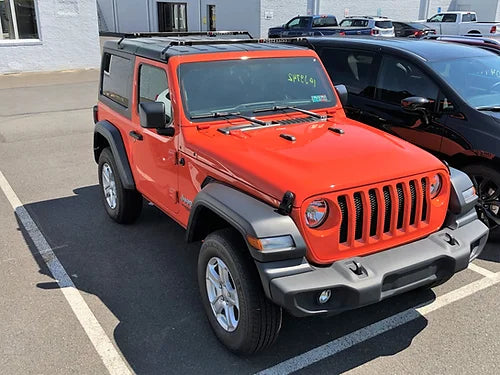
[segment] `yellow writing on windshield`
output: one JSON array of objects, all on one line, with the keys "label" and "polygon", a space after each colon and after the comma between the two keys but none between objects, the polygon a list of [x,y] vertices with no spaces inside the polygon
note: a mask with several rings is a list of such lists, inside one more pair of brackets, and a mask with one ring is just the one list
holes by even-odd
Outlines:
[{"label": "yellow writing on windshield", "polygon": [[302,74],[288,73],[288,81],[294,83],[306,85],[311,85],[316,88],[317,83],[316,79],[312,77],[310,77],[306,74]]}]

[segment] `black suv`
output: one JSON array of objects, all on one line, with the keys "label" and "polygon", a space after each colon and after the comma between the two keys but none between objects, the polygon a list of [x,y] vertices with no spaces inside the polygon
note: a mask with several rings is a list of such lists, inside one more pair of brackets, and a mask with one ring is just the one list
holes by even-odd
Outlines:
[{"label": "black suv", "polygon": [[324,38],[309,38],[308,45],[318,52],[334,84],[344,84],[348,89],[349,97],[345,107],[347,115],[354,119],[382,129],[407,140],[433,153],[453,166],[464,170],[472,179],[480,197],[480,212],[482,219],[492,227],[500,225],[500,58],[488,51],[459,44],[424,40],[398,39],[389,40],[354,38]]}]

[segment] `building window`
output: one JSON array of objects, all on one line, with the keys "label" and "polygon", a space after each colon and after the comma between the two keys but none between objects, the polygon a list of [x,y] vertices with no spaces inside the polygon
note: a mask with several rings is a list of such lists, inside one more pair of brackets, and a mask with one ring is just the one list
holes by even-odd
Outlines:
[{"label": "building window", "polygon": [[188,30],[187,25],[187,3],[172,3],[158,2],[158,28],[160,32],[168,32],[170,31],[185,32]]},{"label": "building window", "polygon": [[39,39],[35,10],[35,0],[0,0],[0,39]]}]

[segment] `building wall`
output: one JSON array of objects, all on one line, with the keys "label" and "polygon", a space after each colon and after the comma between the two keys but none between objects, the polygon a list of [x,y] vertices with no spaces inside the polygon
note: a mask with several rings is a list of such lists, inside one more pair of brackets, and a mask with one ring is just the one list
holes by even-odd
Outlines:
[{"label": "building wall", "polygon": [[99,67],[100,57],[96,5],[95,1],[77,0],[70,2],[63,0],[37,0],[37,19],[39,26],[39,34],[40,40],[18,41],[14,40],[6,40],[0,41],[0,74],[27,71],[43,71],[90,68]]},{"label": "building wall", "polygon": [[247,30],[254,35],[258,36],[260,31],[260,0],[171,0],[97,0],[100,9],[101,19],[105,21],[105,25],[101,25],[101,31],[130,32],[158,31],[158,23],[157,2],[187,2],[187,21],[188,31],[208,30],[207,5],[216,5],[216,30]]}]

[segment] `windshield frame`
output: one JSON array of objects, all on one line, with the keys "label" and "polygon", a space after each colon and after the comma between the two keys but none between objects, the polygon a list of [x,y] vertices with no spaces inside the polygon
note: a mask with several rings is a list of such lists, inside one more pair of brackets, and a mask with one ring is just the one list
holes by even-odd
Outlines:
[{"label": "windshield frame", "polygon": [[[207,114],[215,112],[237,112],[244,115],[255,116],[252,111],[274,105],[285,105],[294,106],[313,111],[321,110],[322,111],[334,109],[341,104],[333,84],[320,59],[315,53],[305,49],[302,51],[280,51],[279,55],[274,51],[270,51],[266,54],[261,53],[255,54],[249,53],[242,56],[241,52],[237,54],[231,53],[220,55],[234,55],[234,57],[218,58],[206,59],[208,58],[198,59],[182,59],[177,65],[175,69],[177,77],[179,96],[183,115],[190,124],[195,125],[199,123],[214,122],[227,122],[227,119],[221,118],[201,118],[195,119],[190,117],[200,115],[199,111],[189,111],[189,110],[182,94],[183,88],[183,76],[182,67],[190,64],[213,63],[246,60],[253,60],[288,59],[292,60],[305,59],[313,59],[317,61],[319,72],[321,72],[324,85],[331,91],[331,101],[325,102],[310,102],[306,104],[304,100],[280,100],[243,103],[239,106],[228,108],[217,108],[207,111]],[[284,115],[270,111],[257,115],[260,117],[272,115],[273,116]],[[288,115],[294,111],[289,111]],[[272,55],[269,52],[274,52]],[[241,109],[240,106],[245,106]],[[302,53],[307,51],[309,53]]]}]

